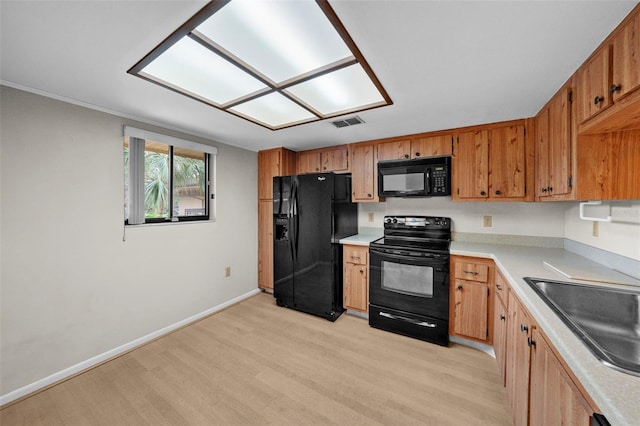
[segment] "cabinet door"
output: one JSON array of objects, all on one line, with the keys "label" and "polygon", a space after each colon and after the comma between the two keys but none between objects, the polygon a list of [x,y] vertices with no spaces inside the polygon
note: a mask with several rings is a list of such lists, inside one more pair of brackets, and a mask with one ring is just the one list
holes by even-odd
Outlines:
[{"label": "cabinet door", "polygon": [[267,150],[258,152],[258,169],[259,173],[258,180],[258,195],[260,200],[273,199],[273,176],[280,176],[281,153],[280,150]]},{"label": "cabinet door", "polygon": [[377,158],[379,161],[390,160],[407,159],[411,158],[411,139],[405,139],[407,140],[402,140],[390,142],[380,143],[377,146]]},{"label": "cabinet door", "polygon": [[378,201],[376,180],[377,176],[377,164],[374,157],[375,147],[372,143],[371,145],[358,145],[353,147],[352,152],[352,201],[357,202]]},{"label": "cabinet door", "polygon": [[321,172],[322,164],[321,157],[321,153],[317,151],[310,152],[299,152],[297,155],[297,174],[316,173]]},{"label": "cabinet door", "polygon": [[416,158],[433,156],[452,155],[452,135],[442,135],[440,136],[424,137],[411,140],[411,154],[412,158]]},{"label": "cabinet door", "polygon": [[590,425],[593,411],[563,367],[542,335],[538,330],[533,330],[532,337],[533,342],[531,360],[530,418],[530,425]]},{"label": "cabinet door", "polygon": [[536,193],[538,197],[546,197],[549,195],[548,188],[550,186],[549,179],[549,114],[550,110],[547,105],[535,118],[536,128],[536,171],[537,175],[536,180]]},{"label": "cabinet door", "polygon": [[490,143],[490,198],[502,198],[525,197],[525,174],[526,170],[525,159],[525,134],[523,125],[511,126],[491,130]]},{"label": "cabinet door", "polygon": [[258,251],[258,283],[260,288],[273,289],[273,200],[260,200],[258,206],[258,242],[259,246]]},{"label": "cabinet door", "polygon": [[488,288],[487,284],[476,282],[459,280],[455,280],[454,296],[454,334],[469,337],[477,340],[486,341],[488,337]]},{"label": "cabinet door", "polygon": [[613,40],[613,58],[612,69],[613,75],[611,89],[614,102],[623,97],[629,93],[640,87],[640,13],[638,13],[622,30]]},{"label": "cabinet door", "polygon": [[321,153],[322,169],[323,172],[328,172],[332,171],[337,172],[341,172],[348,171],[349,166],[348,159],[348,147],[345,146],[340,148],[328,150]]},{"label": "cabinet door", "polygon": [[531,337],[530,333],[533,327],[533,323],[525,312],[515,297],[510,297],[508,308],[509,315],[508,320],[507,347],[506,382],[507,392],[512,411],[515,426],[526,426],[528,423],[529,408],[530,348],[527,339]]},{"label": "cabinet door", "polygon": [[456,145],[455,165],[453,169],[456,189],[455,188],[456,197],[460,199],[471,198],[488,198],[488,177],[489,143],[489,134],[488,130],[482,130],[480,131],[467,132],[459,134]]},{"label": "cabinet door", "polygon": [[365,265],[346,263],[344,265],[344,299],[343,303],[345,308],[363,312],[367,312],[368,308],[368,267]]},{"label": "cabinet door", "polygon": [[506,384],[506,373],[505,369],[506,363],[506,351],[507,329],[507,311],[502,301],[496,292],[494,303],[494,316],[493,327],[494,325],[493,342],[494,350],[499,371],[502,378],[502,383],[504,387]]},{"label": "cabinet door", "polygon": [[610,76],[611,50],[610,46],[606,46],[578,71],[578,116],[580,124],[584,122],[606,108],[611,105],[611,97],[609,93],[610,85]]},{"label": "cabinet door", "polygon": [[556,94],[549,104],[548,163],[548,172],[549,185],[546,187],[548,195],[559,195],[571,193],[570,177],[572,172],[571,167],[571,110],[569,101],[571,94],[571,88],[565,88]]}]

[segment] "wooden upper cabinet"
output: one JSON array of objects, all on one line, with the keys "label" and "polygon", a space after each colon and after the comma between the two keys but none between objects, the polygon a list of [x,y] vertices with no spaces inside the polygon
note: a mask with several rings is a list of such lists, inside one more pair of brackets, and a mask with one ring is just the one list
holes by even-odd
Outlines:
[{"label": "wooden upper cabinet", "polygon": [[298,165],[297,170],[297,174],[332,172],[347,172],[349,169],[349,151],[347,146],[340,146],[323,149],[297,152],[297,161]]},{"label": "wooden upper cabinet", "polygon": [[570,99],[572,99],[572,92],[570,88],[565,88],[553,97],[549,104],[548,165],[548,179],[549,183],[545,191],[541,187],[539,192],[553,196],[562,195],[570,193],[572,188],[572,157],[571,112]]},{"label": "wooden upper cabinet", "polygon": [[468,198],[488,198],[488,187],[489,133],[488,129],[468,132],[460,133],[457,139],[456,144],[453,170],[455,174],[454,185],[455,198],[463,199]]},{"label": "wooden upper cabinet", "polygon": [[581,124],[591,118],[611,105],[612,99],[610,94],[611,80],[611,70],[612,50],[610,45],[606,45],[597,53],[584,65],[579,70],[577,75],[578,87],[578,119]]},{"label": "wooden upper cabinet", "polygon": [[387,142],[377,144],[377,159],[380,161],[390,160],[409,159],[411,158],[411,140],[409,139],[400,140]]},{"label": "wooden upper cabinet", "polygon": [[297,152],[297,174],[316,173],[321,172],[322,166],[321,152],[316,151],[304,152]]},{"label": "wooden upper cabinet", "polygon": [[438,136],[423,137],[412,139],[411,142],[411,154],[412,158],[417,158],[435,156],[452,155],[453,140],[452,135],[440,135]]},{"label": "wooden upper cabinet", "polygon": [[610,90],[614,102],[620,99],[640,87],[640,13],[637,13],[620,31],[613,40],[612,84]]},{"label": "wooden upper cabinet", "polygon": [[452,155],[452,135],[425,136],[417,137],[410,139],[395,140],[387,142],[382,142],[377,144],[377,159],[381,161],[390,160],[413,159],[425,157],[448,155]]},{"label": "wooden upper cabinet", "polygon": [[376,150],[375,144],[358,144],[352,146],[351,150],[352,172],[352,202],[376,202],[380,201],[377,192],[377,171]]},{"label": "wooden upper cabinet", "polygon": [[349,170],[349,151],[348,146],[342,146],[336,148],[328,149],[321,152],[322,168],[322,172],[345,172]]},{"label": "wooden upper cabinet", "polygon": [[525,196],[525,184],[526,158],[524,125],[516,125],[491,130],[490,139],[490,163],[489,167],[490,179],[489,188],[490,196],[494,198],[510,198],[519,197],[521,198]]},{"label": "wooden upper cabinet", "polygon": [[289,175],[295,173],[295,164],[296,156],[294,152],[281,148],[276,148],[258,152],[258,196],[259,200],[273,199],[273,177]]}]

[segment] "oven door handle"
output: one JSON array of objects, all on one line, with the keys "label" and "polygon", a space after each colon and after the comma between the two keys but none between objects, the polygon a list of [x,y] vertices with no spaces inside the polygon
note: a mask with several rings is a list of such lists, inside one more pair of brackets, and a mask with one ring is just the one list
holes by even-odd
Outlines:
[{"label": "oven door handle", "polygon": [[448,255],[444,255],[428,253],[421,253],[417,256],[408,255],[392,253],[388,251],[384,250],[375,249],[371,248],[370,250],[387,258],[397,259],[404,260],[427,259],[433,259],[444,263],[448,263]]},{"label": "oven door handle", "polygon": [[395,315],[384,312],[380,312],[379,315],[388,318],[396,320],[400,320],[411,323],[411,324],[423,327],[436,328],[437,324],[429,322],[415,320],[407,317]]}]

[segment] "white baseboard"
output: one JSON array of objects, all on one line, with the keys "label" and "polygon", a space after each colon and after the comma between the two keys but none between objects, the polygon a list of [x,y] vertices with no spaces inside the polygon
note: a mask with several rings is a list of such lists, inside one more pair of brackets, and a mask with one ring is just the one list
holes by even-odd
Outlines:
[{"label": "white baseboard", "polygon": [[0,408],[11,402],[54,384],[93,367],[99,364],[131,350],[180,328],[235,304],[256,294],[260,293],[261,289],[255,289],[249,292],[216,306],[144,336],[98,355],[18,389],[1,396],[0,397]]}]

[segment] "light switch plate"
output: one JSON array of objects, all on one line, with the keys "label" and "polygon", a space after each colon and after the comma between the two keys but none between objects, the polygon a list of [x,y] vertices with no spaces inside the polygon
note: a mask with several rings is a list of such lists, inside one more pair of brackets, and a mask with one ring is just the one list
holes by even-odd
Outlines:
[{"label": "light switch plate", "polygon": [[492,216],[484,216],[483,219],[483,226],[486,227],[492,227]]}]

